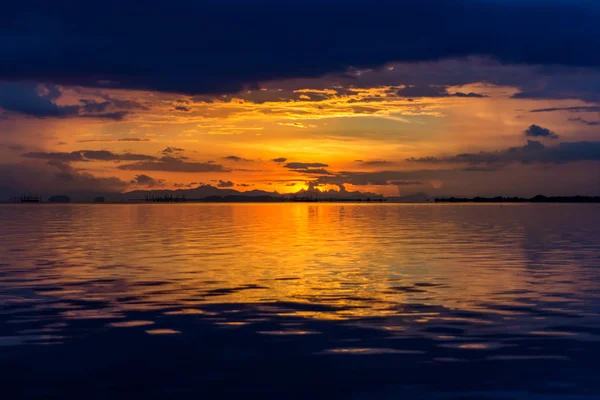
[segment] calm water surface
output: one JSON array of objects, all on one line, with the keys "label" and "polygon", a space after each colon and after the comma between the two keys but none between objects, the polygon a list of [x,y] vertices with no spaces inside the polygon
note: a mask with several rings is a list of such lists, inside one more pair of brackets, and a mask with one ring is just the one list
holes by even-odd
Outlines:
[{"label": "calm water surface", "polygon": [[600,205],[508,205],[237,204],[107,205],[0,205],[0,385],[9,398],[195,398],[209,397],[308,398],[510,399],[600,399],[600,211]]}]

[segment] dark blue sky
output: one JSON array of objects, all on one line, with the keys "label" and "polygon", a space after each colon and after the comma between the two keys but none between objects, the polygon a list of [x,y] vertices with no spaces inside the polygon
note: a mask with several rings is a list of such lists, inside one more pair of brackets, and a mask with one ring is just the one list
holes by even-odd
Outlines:
[{"label": "dark blue sky", "polygon": [[429,0],[425,1],[345,0],[261,1],[257,0],[181,1],[147,1],[137,4],[113,0],[93,2],[69,1],[25,1],[5,5],[0,20],[0,80],[28,79],[63,84],[144,89],[194,94],[236,92],[245,85],[251,87],[261,81],[281,78],[318,76],[328,73],[345,71],[348,67],[371,68],[390,62],[431,61],[475,55],[486,55],[507,63],[596,67],[600,65],[600,5],[594,1]]}]

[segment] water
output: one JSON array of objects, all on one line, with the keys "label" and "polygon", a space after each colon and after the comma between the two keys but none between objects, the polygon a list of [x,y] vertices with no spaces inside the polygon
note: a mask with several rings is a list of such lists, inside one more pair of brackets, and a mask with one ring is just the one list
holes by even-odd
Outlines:
[{"label": "water", "polygon": [[110,398],[114,399],[230,397],[289,398],[526,399],[600,399],[597,362],[600,354],[600,205],[572,204],[457,205],[331,204],[231,204],[91,205],[0,205],[0,385],[7,398]]}]

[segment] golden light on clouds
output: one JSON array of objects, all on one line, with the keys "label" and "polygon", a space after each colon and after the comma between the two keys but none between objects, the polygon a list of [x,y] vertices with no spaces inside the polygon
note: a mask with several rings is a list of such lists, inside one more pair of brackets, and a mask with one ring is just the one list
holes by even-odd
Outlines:
[{"label": "golden light on clouds", "polygon": [[[259,88],[233,94],[192,96],[146,91],[60,87],[61,96],[55,102],[62,107],[79,107],[79,118],[49,119],[23,119],[12,127],[21,134],[20,141],[29,152],[64,153],[87,150],[111,152],[115,154],[144,154],[155,158],[156,162],[133,168],[123,159],[69,161],[76,171],[106,178],[115,177],[128,184],[130,189],[145,188],[135,178],[141,174],[150,176],[157,183],[151,189],[188,188],[197,183],[215,185],[221,181],[234,183],[231,188],[241,191],[260,190],[288,193],[319,183],[322,190],[339,189],[342,182],[347,189],[394,195],[449,187],[444,177],[426,178],[431,174],[415,172],[414,185],[392,185],[404,171],[435,170],[454,167],[428,163],[414,164],[406,160],[485,151],[493,152],[527,143],[522,132],[531,124],[549,125],[561,133],[561,139],[593,139],[591,132],[556,114],[535,114],[528,111],[536,108],[585,106],[581,100],[536,100],[515,98],[519,91],[515,86],[484,83],[449,85],[381,84],[390,77],[408,73],[405,66],[392,65],[381,71],[365,70],[342,79],[328,77],[267,82]],[[287,168],[285,162],[272,162],[280,157],[292,162],[323,164],[318,168]],[[336,180],[331,177],[371,173],[380,174],[386,178]],[[12,162],[24,161],[14,152],[7,158]],[[175,153],[164,153],[167,148],[181,149]],[[49,91],[42,84],[40,90]]]}]

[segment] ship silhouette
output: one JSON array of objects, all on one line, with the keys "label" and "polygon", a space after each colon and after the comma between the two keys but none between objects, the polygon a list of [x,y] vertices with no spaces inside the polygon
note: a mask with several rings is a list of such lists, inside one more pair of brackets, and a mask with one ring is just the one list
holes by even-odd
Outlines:
[{"label": "ship silhouette", "polygon": [[8,202],[17,203],[40,203],[42,200],[41,196],[38,196],[30,194],[23,194],[19,196],[10,197]]}]

